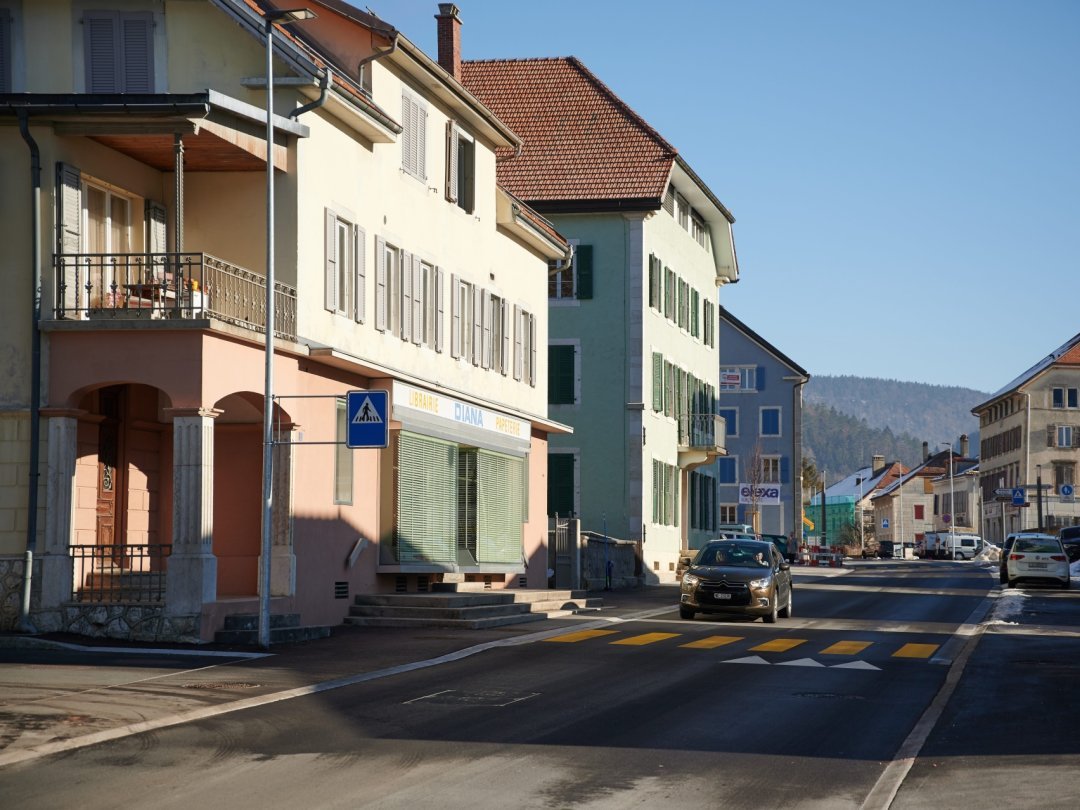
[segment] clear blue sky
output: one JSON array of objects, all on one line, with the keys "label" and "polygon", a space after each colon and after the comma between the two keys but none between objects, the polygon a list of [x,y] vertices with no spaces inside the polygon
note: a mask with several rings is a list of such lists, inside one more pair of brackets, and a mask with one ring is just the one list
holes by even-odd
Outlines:
[{"label": "clear blue sky", "polygon": [[[908,0],[904,2],[768,0],[572,0],[460,0],[463,59],[576,56],[676,148],[736,217],[734,229],[742,279],[721,291],[721,303],[812,374],[853,374],[995,391],[1080,331],[1080,22],[1079,0]],[[434,58],[436,53],[435,0],[371,0],[370,8]]]}]

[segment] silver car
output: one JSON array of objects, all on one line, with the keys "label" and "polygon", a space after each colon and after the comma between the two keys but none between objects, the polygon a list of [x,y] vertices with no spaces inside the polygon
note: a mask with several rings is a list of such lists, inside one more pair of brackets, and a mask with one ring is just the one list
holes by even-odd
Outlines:
[{"label": "silver car", "polygon": [[680,580],[680,616],[684,619],[693,619],[697,613],[715,613],[738,614],[754,617],[760,616],[767,623],[775,623],[778,617],[789,618],[792,614],[792,581],[789,565],[772,542],[747,539],[710,541],[700,550]]}]

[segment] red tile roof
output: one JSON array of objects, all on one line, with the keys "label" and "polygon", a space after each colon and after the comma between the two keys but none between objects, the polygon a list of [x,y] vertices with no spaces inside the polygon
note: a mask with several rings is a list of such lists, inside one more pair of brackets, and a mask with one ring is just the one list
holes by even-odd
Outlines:
[{"label": "red tile roof", "polygon": [[462,62],[462,84],[524,141],[522,151],[514,158],[510,149],[499,155],[498,181],[520,198],[532,204],[565,201],[633,201],[659,208],[677,151],[574,57],[509,60],[483,60]]}]

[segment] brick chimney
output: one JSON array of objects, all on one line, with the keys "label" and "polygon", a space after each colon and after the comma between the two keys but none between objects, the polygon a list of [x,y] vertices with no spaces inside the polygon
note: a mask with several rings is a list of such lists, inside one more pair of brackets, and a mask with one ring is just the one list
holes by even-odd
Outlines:
[{"label": "brick chimney", "polygon": [[460,30],[462,25],[458,7],[452,3],[438,3],[439,13],[434,17],[437,21],[438,55],[438,62],[451,76],[460,81],[461,77],[461,43]]},{"label": "brick chimney", "polygon": [[969,450],[969,436],[966,434],[961,434],[960,439],[960,449],[959,453],[961,457],[968,458]]}]

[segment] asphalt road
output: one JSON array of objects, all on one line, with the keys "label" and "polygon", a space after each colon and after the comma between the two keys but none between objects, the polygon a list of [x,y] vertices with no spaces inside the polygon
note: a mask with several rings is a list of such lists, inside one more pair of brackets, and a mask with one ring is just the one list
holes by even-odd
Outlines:
[{"label": "asphalt road", "polygon": [[[379,677],[245,708],[0,768],[5,806],[36,807],[459,807],[482,808],[764,807],[803,808],[884,807],[984,808],[990,802],[1011,806],[1074,807],[1074,766],[1080,759],[1080,710],[1066,699],[1080,668],[1080,594],[1003,594],[986,566],[968,563],[863,563],[841,578],[798,577],[794,619],[773,625],[712,617],[681,621],[674,607],[631,621],[584,621],[492,642],[489,648],[419,668],[404,667]],[[233,679],[246,670],[264,687],[278,675],[271,657],[231,670]],[[149,667],[139,691],[152,693],[160,679]],[[219,670],[193,667],[185,677],[213,679]],[[999,595],[1018,603],[996,620]]]}]

